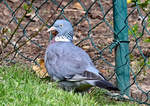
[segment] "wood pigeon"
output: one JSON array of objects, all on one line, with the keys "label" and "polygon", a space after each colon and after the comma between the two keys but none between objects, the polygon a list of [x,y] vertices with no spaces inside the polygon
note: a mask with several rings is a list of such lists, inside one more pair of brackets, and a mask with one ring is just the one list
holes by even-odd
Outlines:
[{"label": "wood pigeon", "polygon": [[66,90],[70,90],[74,89],[76,91],[85,91],[94,86],[95,86],[109,90],[119,90],[118,88],[114,86],[104,78],[104,76],[97,70],[92,62],[92,61],[88,54],[82,49],[77,46],[74,45],[73,42],[72,43],[74,33],[73,32],[73,28],[70,22],[66,20],[56,20],[56,21],[53,26],[49,29],[48,28],[48,32],[51,32],[54,37],[48,46],[45,53],[45,63],[46,69],[49,75],[51,76],[52,80],[57,81],[62,88]]}]

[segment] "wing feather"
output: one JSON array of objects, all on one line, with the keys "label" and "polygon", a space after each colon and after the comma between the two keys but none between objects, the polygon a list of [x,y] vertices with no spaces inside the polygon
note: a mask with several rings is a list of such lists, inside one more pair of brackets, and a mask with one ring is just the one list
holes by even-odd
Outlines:
[{"label": "wing feather", "polygon": [[75,78],[72,81],[75,80],[77,80],[77,78],[80,77],[78,80],[89,79],[102,79],[101,75],[100,77],[99,75],[99,71],[95,69],[96,70],[87,70],[88,67],[94,67],[94,66],[88,54],[80,48],[76,46],[75,46],[71,43],[57,42],[47,48],[45,56],[46,67],[48,72],[51,75],[49,76],[54,76],[61,80],[65,80],[67,79],[71,81],[71,79],[71,78]]}]

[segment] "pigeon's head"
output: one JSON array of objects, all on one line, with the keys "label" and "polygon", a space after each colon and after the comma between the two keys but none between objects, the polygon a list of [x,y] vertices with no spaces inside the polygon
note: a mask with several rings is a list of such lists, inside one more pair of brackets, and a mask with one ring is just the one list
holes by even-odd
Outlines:
[{"label": "pigeon's head", "polygon": [[59,41],[69,42],[67,41],[72,42],[73,38],[73,34],[74,36],[73,32],[73,28],[70,22],[66,20],[62,20],[64,19],[60,20],[56,20],[56,21],[53,26],[49,29],[48,30],[47,32],[51,32],[52,34],[55,38],[54,38],[56,42]]}]

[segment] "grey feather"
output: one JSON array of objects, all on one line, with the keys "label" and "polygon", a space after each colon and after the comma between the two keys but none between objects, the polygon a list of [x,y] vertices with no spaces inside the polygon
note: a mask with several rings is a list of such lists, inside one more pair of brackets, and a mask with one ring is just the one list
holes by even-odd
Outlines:
[{"label": "grey feather", "polygon": [[[47,48],[45,54],[45,65],[48,73],[51,77],[53,80],[58,81],[60,86],[65,89],[71,89],[86,90],[93,86],[97,86],[101,88],[104,88],[110,90],[117,90],[119,89],[115,87],[105,79],[103,75],[97,70],[92,62],[92,61],[88,54],[83,50],[77,46],[76,46],[72,43],[72,39],[71,38],[70,42],[60,41],[55,42],[50,44]],[[65,38],[67,32],[67,35],[71,30],[72,33],[72,28],[70,28],[70,31],[68,27],[72,27],[71,24],[67,24],[68,22],[67,20],[67,22],[63,20],[59,20],[55,22],[54,26],[59,26],[60,23],[64,22],[65,32],[64,30],[63,32],[63,27],[61,28],[59,28],[59,32],[57,36],[57,37],[62,35],[59,35],[63,33],[63,34],[61,38]],[[67,31],[68,29],[68,32],[65,31]],[[67,37],[69,36],[68,34]]]},{"label": "grey feather", "polygon": [[[76,46],[75,47],[72,43],[64,42],[56,42],[53,44],[49,45],[46,51],[45,58],[46,67],[51,67],[46,69],[48,70],[48,71],[50,75],[56,74],[62,81],[65,78],[71,76],[69,75],[81,74],[86,70],[88,70],[88,67],[93,67],[93,69],[95,69],[93,64],[90,58],[87,53],[80,48]],[[98,70],[94,70],[93,73],[97,74],[97,76],[99,72]],[[90,71],[92,72],[92,70]],[[58,73],[60,74],[57,74]]]}]

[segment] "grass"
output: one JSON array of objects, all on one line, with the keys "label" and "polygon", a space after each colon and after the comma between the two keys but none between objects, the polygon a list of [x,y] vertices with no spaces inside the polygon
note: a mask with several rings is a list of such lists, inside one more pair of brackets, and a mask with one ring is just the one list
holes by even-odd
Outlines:
[{"label": "grass", "polygon": [[34,74],[30,69],[24,66],[20,65],[14,65],[10,67],[8,67],[4,66],[0,67],[0,103],[1,105],[16,106],[32,106],[36,105],[45,106],[90,106],[101,106],[99,105],[106,106],[110,105],[127,106],[135,106],[138,104],[130,102],[126,102],[116,101],[111,99],[104,94],[105,91],[103,90],[98,89],[98,93],[97,91],[96,93],[91,95],[87,93],[84,94],[84,95],[77,93],[70,92],[64,91],[58,87],[56,83],[48,81],[48,80],[41,79]]}]

